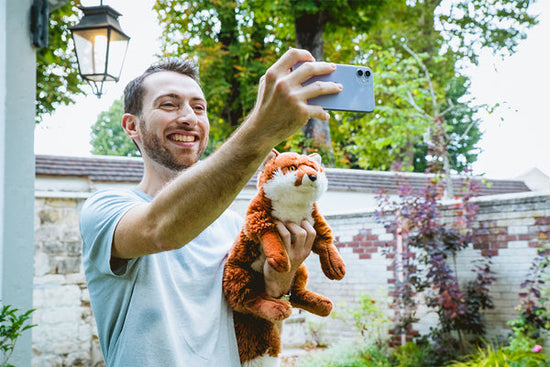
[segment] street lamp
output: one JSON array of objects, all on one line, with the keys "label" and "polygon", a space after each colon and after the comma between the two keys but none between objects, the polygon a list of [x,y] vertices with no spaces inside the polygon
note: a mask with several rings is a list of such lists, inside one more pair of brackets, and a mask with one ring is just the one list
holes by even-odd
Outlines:
[{"label": "street lamp", "polygon": [[109,6],[104,6],[102,0],[99,6],[85,7],[78,7],[85,14],[78,24],[70,28],[75,47],[80,76],[89,83],[93,91],[99,98],[103,92],[103,82],[108,81],[118,82],[130,38],[123,32],[118,21],[119,13]]}]

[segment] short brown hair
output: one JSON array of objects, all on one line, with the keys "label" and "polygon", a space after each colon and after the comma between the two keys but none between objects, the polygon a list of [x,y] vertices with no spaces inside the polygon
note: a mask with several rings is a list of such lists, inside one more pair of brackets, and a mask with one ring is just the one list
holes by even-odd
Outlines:
[{"label": "short brown hair", "polygon": [[146,77],[152,74],[163,71],[173,71],[190,77],[200,85],[199,73],[197,65],[192,60],[186,59],[182,59],[174,57],[163,59],[151,65],[145,72],[128,83],[124,91],[124,112],[134,115],[139,116],[142,111],[143,97],[145,93],[143,82]]}]

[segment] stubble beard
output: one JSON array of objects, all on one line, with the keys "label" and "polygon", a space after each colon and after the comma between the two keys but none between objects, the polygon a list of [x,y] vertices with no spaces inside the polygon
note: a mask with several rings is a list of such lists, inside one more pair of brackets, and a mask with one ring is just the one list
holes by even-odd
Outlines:
[{"label": "stubble beard", "polygon": [[205,148],[200,149],[190,163],[179,163],[173,153],[163,145],[161,139],[156,135],[148,130],[144,120],[140,118],[140,126],[142,133],[141,139],[143,152],[155,162],[175,173],[178,173],[188,168],[198,161],[204,152]]}]

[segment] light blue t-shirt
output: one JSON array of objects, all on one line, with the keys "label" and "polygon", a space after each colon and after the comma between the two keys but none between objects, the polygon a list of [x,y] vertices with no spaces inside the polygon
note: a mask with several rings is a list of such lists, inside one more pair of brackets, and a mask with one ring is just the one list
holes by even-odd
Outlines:
[{"label": "light blue t-shirt", "polygon": [[242,219],[235,212],[227,211],[192,241],[180,249],[136,258],[116,268],[110,264],[112,240],[115,228],[122,217],[132,206],[153,200],[150,196],[136,188],[131,190],[109,190],[96,192],[86,201],[81,214],[80,224],[83,243],[83,263],[93,311],[97,323],[99,340],[108,367],[201,367],[240,366],[231,310],[227,304],[222,292],[222,275],[225,258],[241,227]]}]

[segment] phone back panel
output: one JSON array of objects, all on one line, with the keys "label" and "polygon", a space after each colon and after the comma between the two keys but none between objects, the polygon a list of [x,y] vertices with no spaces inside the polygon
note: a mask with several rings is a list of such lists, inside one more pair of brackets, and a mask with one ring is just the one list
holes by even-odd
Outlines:
[{"label": "phone back panel", "polygon": [[373,74],[371,69],[365,66],[359,66],[338,64],[336,69],[333,73],[314,77],[302,84],[306,85],[316,81],[327,81],[336,82],[342,84],[344,88],[340,93],[316,97],[308,100],[308,103],[322,106],[324,109],[331,110],[361,112],[372,112],[375,106]]}]

